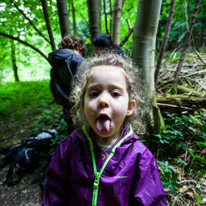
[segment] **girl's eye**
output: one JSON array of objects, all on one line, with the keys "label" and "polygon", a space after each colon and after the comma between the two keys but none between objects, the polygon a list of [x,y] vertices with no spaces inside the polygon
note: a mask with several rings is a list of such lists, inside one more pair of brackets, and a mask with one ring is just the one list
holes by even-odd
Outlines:
[{"label": "girl's eye", "polygon": [[98,92],[94,91],[92,92],[90,92],[89,95],[91,97],[97,97],[98,96]]},{"label": "girl's eye", "polygon": [[118,92],[112,92],[112,94],[110,94],[114,97],[116,97],[120,96],[120,93]]}]

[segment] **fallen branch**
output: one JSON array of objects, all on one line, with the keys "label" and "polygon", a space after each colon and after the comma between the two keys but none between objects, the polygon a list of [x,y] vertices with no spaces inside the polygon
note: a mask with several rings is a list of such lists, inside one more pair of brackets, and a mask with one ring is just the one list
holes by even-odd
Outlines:
[{"label": "fallen branch", "polygon": [[206,186],[206,182],[201,182],[203,183],[193,180],[183,180],[179,182],[178,183],[178,184],[191,183],[197,184],[201,185]]},{"label": "fallen branch", "polygon": [[157,103],[157,105],[161,108],[179,108],[187,110],[194,110],[192,108],[180,106],[172,104],[171,104]]},{"label": "fallen branch", "polygon": [[170,109],[184,111],[192,110],[202,108],[206,108],[206,97],[202,97],[198,96],[199,97],[184,95],[171,95],[166,97],[157,99],[158,107],[159,105],[160,109],[166,110]]},{"label": "fallen branch", "polygon": [[132,28],[129,21],[127,18],[127,22],[129,29],[129,30],[127,34],[124,39],[123,39],[119,45],[121,48],[129,38],[133,31],[133,26]]},{"label": "fallen branch", "polygon": [[191,94],[197,96],[201,97],[204,95],[192,89],[182,86],[178,85],[177,87],[179,91],[180,90],[184,92],[189,93],[190,96]]},{"label": "fallen branch", "polygon": [[206,61],[205,63],[204,61],[201,57],[197,50],[195,50],[195,52],[198,57],[203,64],[206,65]]}]

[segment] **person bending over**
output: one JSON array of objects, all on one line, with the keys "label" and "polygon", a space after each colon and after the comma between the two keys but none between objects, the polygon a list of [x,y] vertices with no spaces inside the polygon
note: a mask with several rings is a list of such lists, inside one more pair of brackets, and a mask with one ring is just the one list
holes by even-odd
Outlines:
[{"label": "person bending over", "polygon": [[69,135],[74,129],[71,117],[70,112],[72,105],[72,103],[69,97],[71,90],[71,81],[75,75],[78,69],[81,64],[85,59],[84,57],[86,49],[86,44],[85,46],[84,40],[76,36],[69,35],[64,37],[58,46],[59,49],[54,51],[49,54],[49,61],[52,67],[51,71],[51,75],[50,88],[56,103],[63,106],[63,115],[64,119],[67,124],[67,130]]}]

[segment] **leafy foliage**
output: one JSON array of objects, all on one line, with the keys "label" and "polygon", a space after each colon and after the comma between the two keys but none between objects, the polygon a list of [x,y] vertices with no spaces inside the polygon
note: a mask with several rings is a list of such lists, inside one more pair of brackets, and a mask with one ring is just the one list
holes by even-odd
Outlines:
[{"label": "leafy foliage", "polygon": [[161,177],[162,184],[164,188],[168,188],[169,187],[174,195],[178,195],[177,194],[176,188],[180,188],[183,186],[177,183],[177,179],[179,175],[178,173],[174,173],[174,169],[173,167],[169,165],[168,161],[158,161],[158,162],[160,166],[159,166]]},{"label": "leafy foliage", "polygon": [[[201,179],[202,175],[205,171],[206,163],[206,156],[204,151],[206,150],[206,118],[205,109],[197,111],[193,114],[187,114],[165,113],[164,120],[166,125],[164,130],[160,134],[156,134],[153,136],[151,149],[152,149],[154,153],[157,147],[158,149],[156,152],[162,182],[164,188],[170,188],[170,190],[177,198],[180,194],[177,192],[182,186],[178,180],[183,173],[186,172],[190,175],[197,180]],[[193,192],[197,201],[202,203],[201,189],[194,189],[193,187]],[[176,170],[172,165],[176,165]]]},{"label": "leafy foliage", "polygon": [[[15,36],[33,45],[47,55],[51,50],[51,46],[33,27],[23,15],[9,0],[5,2],[0,3],[0,7],[1,15],[0,20],[1,32]],[[39,72],[42,68],[49,68],[48,62],[38,56],[36,52],[21,44],[16,42],[16,56],[20,79],[21,81],[32,80],[38,80],[40,75],[45,77],[48,73],[48,69],[46,69],[47,73],[35,72],[40,67]],[[184,1],[176,0],[176,5],[173,22],[168,42],[168,48],[173,49],[180,45],[184,40],[195,2],[194,0],[188,1],[190,2]],[[47,31],[46,24],[43,13],[41,1],[30,1],[12,0],[24,13],[44,36],[49,40],[49,35]],[[88,49],[87,56],[91,56],[92,52],[89,30],[89,25],[87,5],[87,0],[79,0],[77,1],[73,1],[75,9],[75,17],[77,30],[77,34],[85,39],[87,44]],[[0,46],[1,50],[0,55],[0,69],[1,73],[0,78],[2,82],[14,80],[10,55],[11,55],[10,43],[8,38],[0,36]],[[138,1],[126,0],[128,1],[124,1],[124,6],[122,11],[120,40],[123,40],[128,32],[127,20],[129,20],[132,28],[135,23],[137,11]],[[206,5],[205,1],[201,1],[199,10],[196,22],[194,26],[193,34],[194,38],[194,43],[197,47],[201,47],[203,44],[206,31],[205,11]],[[58,14],[57,9],[57,5],[55,1],[47,1],[47,9],[56,46],[61,39]],[[157,38],[157,48],[159,48],[161,44],[170,9],[170,0],[164,0],[162,6],[161,15]],[[132,47],[132,34],[123,47],[124,52],[129,55],[131,55]],[[110,6],[110,2],[106,0],[107,25],[110,27],[112,12]],[[103,1],[101,1],[101,31],[106,33],[105,25],[105,21]],[[72,7],[71,5],[72,1],[68,1],[69,16],[71,33],[74,34],[73,27]],[[29,71],[25,78],[22,71],[26,68],[30,68]],[[113,6],[114,1],[112,0],[111,5]]]},{"label": "leafy foliage", "polygon": [[0,128],[0,135],[2,138],[7,136],[14,130],[16,130],[17,136],[13,136],[13,141],[18,141],[23,137],[27,136],[31,134],[39,131],[44,128],[53,129],[53,127],[60,129],[60,135],[63,133],[66,137],[66,127],[61,121],[62,107],[56,104],[55,105],[49,86],[49,80],[44,80],[42,81],[21,82],[15,83],[7,83],[0,87],[0,93]]},{"label": "leafy foliage", "polygon": [[[194,0],[188,1],[184,1],[176,0],[176,3],[174,13],[173,21],[168,41],[168,48],[170,49],[174,49],[184,41],[186,36],[193,11],[195,3],[195,1]],[[204,45],[204,40],[201,38],[204,38],[206,30],[205,29],[206,27],[205,22],[205,11],[206,5],[205,1],[201,1],[197,15],[197,18],[194,27],[193,32],[194,36],[193,41],[193,46],[202,47],[200,46]],[[157,37],[157,47],[159,48],[161,42],[163,38],[166,25],[169,14],[170,5],[171,1],[165,0],[164,0],[162,6],[162,8],[160,18],[159,27]]]}]

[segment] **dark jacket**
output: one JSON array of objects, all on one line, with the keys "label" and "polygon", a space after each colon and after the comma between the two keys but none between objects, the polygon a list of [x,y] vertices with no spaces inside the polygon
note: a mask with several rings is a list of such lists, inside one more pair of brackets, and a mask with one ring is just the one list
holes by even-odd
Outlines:
[{"label": "dark jacket", "polygon": [[141,141],[137,135],[133,132],[131,127],[127,124],[127,128],[123,128],[126,132],[125,136],[115,145],[107,159],[104,162],[101,157],[101,150],[92,140],[89,136],[85,127],[76,129],[72,134],[60,142],[47,170],[47,178],[44,193],[44,206],[52,206],[56,205],[61,206],[142,206],[166,206],[166,200],[160,179],[157,165],[154,157],[151,153]]},{"label": "dark jacket", "polygon": [[70,98],[69,97],[71,90],[71,81],[73,77],[77,72],[78,69],[81,64],[81,63],[86,59],[81,56],[77,54],[73,51],[69,49],[61,49],[53,51],[49,55],[49,61],[52,67],[51,71],[51,75],[50,88],[56,103],[62,105],[67,105],[71,104]]}]

